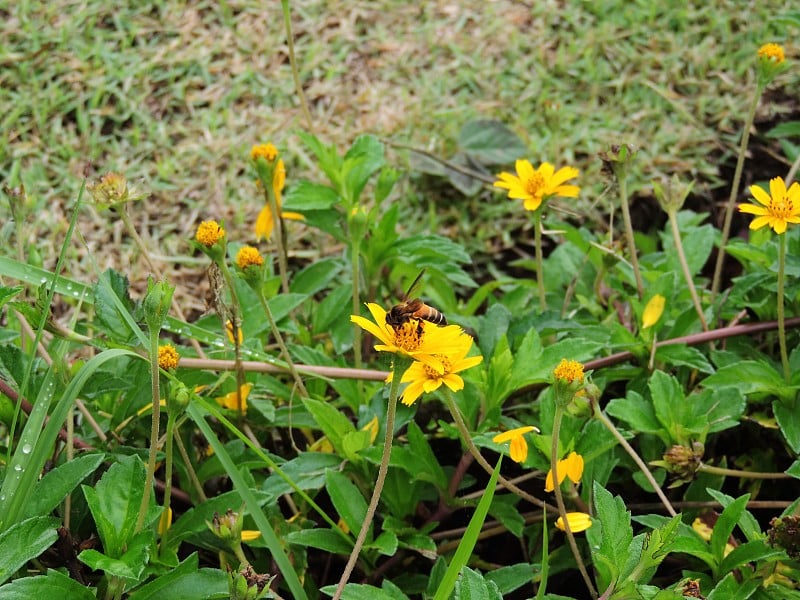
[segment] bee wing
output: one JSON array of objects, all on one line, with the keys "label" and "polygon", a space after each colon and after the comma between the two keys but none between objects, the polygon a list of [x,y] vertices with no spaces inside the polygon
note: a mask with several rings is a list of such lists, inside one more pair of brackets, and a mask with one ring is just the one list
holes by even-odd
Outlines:
[{"label": "bee wing", "polygon": [[409,287],[405,295],[404,300],[405,301],[416,298],[419,295],[418,292],[421,286],[423,276],[426,270],[423,268]]}]

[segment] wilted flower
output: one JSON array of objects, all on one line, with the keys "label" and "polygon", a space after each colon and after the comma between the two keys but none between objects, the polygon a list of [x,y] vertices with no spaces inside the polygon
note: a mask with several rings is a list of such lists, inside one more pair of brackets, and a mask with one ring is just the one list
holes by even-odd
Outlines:
[{"label": "wilted flower", "polygon": [[[573,483],[577,484],[582,476],[584,468],[584,460],[581,455],[573,451],[564,459],[557,461],[556,469],[558,476],[558,486],[568,477]],[[552,468],[550,469],[546,477],[545,488],[546,493],[554,491],[554,480]]]},{"label": "wilted flower", "polygon": [[[592,525],[591,516],[582,512],[568,512],[566,515],[567,522],[569,526],[570,531],[574,533],[578,533],[590,528]],[[564,523],[563,517],[559,517],[555,524],[557,528],[563,531],[566,531]]]},{"label": "wilted flower", "polygon": [[660,319],[663,313],[665,306],[665,297],[659,294],[656,294],[650,299],[645,307],[642,318],[642,329],[646,329],[656,324]]},{"label": "wilted flower", "polygon": [[504,432],[493,437],[493,442],[498,443],[510,442],[510,455],[513,460],[518,463],[522,463],[527,459],[528,447],[526,440],[524,439],[524,435],[532,431],[539,432],[539,429],[533,426],[524,426]]}]

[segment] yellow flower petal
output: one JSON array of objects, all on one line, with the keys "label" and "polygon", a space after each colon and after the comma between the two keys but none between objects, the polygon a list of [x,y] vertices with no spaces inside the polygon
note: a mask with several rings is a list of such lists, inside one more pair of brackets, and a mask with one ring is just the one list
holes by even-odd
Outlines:
[{"label": "yellow flower petal", "polygon": [[539,432],[538,428],[531,426],[525,426],[506,431],[502,433],[495,435],[492,439],[494,443],[502,443],[510,441],[514,438],[533,431]]},{"label": "yellow flower petal", "polygon": [[[580,512],[570,512],[566,514],[567,522],[571,532],[576,533],[581,532],[591,527],[592,523],[590,515]],[[555,524],[558,529],[565,531],[565,527],[563,517],[559,517]]]},{"label": "yellow flower petal", "polygon": [[565,475],[574,483],[578,483],[582,476],[584,468],[584,460],[581,455],[573,451],[563,460]]},{"label": "yellow flower petal", "polygon": [[513,438],[510,443],[510,455],[513,460],[518,463],[522,463],[527,459],[528,447],[524,437],[521,434],[520,436]]},{"label": "yellow flower petal", "polygon": [[789,223],[795,224],[800,223],[800,186],[795,182],[787,189],[784,180],[779,177],[775,177],[769,183],[770,191],[769,195],[763,188],[757,185],[750,186],[749,190],[757,204],[747,203],[738,205],[739,211],[744,213],[758,215],[750,224],[750,229],[756,230],[766,225],[770,226],[778,235],[785,232]]},{"label": "yellow flower petal", "polygon": [[650,299],[645,308],[642,319],[642,329],[646,329],[656,324],[662,316],[665,305],[665,297],[659,294],[656,294]]}]

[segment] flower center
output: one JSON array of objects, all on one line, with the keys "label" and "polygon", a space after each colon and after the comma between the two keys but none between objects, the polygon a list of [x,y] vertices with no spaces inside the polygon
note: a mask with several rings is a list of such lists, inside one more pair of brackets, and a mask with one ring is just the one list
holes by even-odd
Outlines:
[{"label": "flower center", "polygon": [[782,197],[773,198],[770,204],[769,211],[775,217],[782,219],[786,219],[794,214],[794,208],[792,200],[786,195]]},{"label": "flower center", "polygon": [[525,183],[525,188],[528,193],[532,196],[542,196],[545,185],[545,181],[543,176],[539,172],[534,172],[532,176],[527,179]]},{"label": "flower center", "polygon": [[397,347],[407,352],[411,352],[418,349],[422,340],[423,329],[417,319],[409,319],[409,321],[397,326],[393,326],[394,336],[394,342]]},{"label": "flower center", "polygon": [[434,355],[441,363],[443,367],[443,372],[438,372],[428,365],[423,366],[428,379],[439,379],[448,374],[452,368],[452,364],[446,355]]}]

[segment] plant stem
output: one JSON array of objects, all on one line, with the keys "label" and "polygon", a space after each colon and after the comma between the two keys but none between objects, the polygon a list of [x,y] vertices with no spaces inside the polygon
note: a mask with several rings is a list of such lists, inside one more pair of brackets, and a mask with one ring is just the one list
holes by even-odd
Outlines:
[{"label": "plant stem", "polygon": [[[360,311],[360,237],[351,234],[350,247],[351,258],[352,294],[352,314],[357,315],[361,314]],[[355,368],[362,368],[362,329],[356,325],[353,325],[354,331],[354,341],[353,346],[354,354]]]},{"label": "plant stem", "polygon": [[294,380],[297,387],[302,397],[308,398],[308,393],[300,376],[296,368],[278,327],[275,321],[268,303],[260,288],[257,293],[265,314],[270,324],[271,329],[280,350],[283,359],[286,363],[289,371]]},{"label": "plant stem", "polygon": [[[275,173],[273,169],[272,173],[273,181],[262,181],[262,186],[273,217],[273,233],[275,237],[276,251],[278,262],[279,275],[281,282],[281,289],[283,293],[289,293],[288,268],[285,244],[283,238],[283,223],[274,188],[273,182],[275,178]],[[279,168],[277,164],[273,168],[275,169]]]},{"label": "plant stem", "polygon": [[[174,459],[174,448],[173,441],[175,430],[175,417],[168,407],[166,431],[165,452],[165,462],[164,485],[163,508],[162,519],[166,519],[170,509],[173,465]],[[163,550],[166,547],[170,524],[168,520],[166,526],[161,534],[159,545],[159,551]]]},{"label": "plant stem", "polygon": [[547,307],[545,290],[543,276],[543,255],[541,229],[541,215],[542,211],[540,206],[539,210],[534,211],[534,227],[535,249],[536,270],[540,309],[544,312]]},{"label": "plant stem", "polygon": [[669,514],[674,517],[677,514],[669,501],[647,466],[628,442],[621,434],[614,425],[593,401],[593,414],[612,434],[619,443],[631,457],[640,469],[647,480],[654,489],[659,498]]},{"label": "plant stem", "polygon": [[181,438],[179,434],[174,438],[179,452],[182,458],[190,480],[194,487],[199,499],[204,503],[207,499],[203,489],[202,484],[199,479]]},{"label": "plant stem", "polygon": [[754,95],[745,120],[742,137],[739,149],[735,171],[728,201],[726,205],[723,225],[711,289],[711,303],[715,300],[720,288],[725,256],[725,247],[729,239],[732,219],[742,173],[750,132],[760,98],[763,92],[763,87],[759,84]]},{"label": "plant stem", "polygon": [[237,292],[235,286],[235,281],[224,259],[218,261],[218,266],[228,287],[231,298],[230,311],[231,312],[230,319],[232,326],[232,334],[234,350],[236,386],[237,409],[239,414],[243,415],[244,402],[242,396],[242,387],[245,383],[245,375],[242,367],[241,354],[241,349],[239,341],[239,332],[241,328],[241,310]]},{"label": "plant stem", "polygon": [[142,529],[149,505],[150,497],[152,493],[158,447],[160,408],[158,349],[159,334],[158,330],[152,330],[150,334],[150,353],[152,409],[151,422],[151,436],[144,491],[141,502],[134,532],[138,533]]},{"label": "plant stem", "polygon": [[777,309],[778,333],[781,359],[785,380],[787,384],[791,384],[791,374],[786,343],[784,304],[784,287],[785,273],[786,251],[786,234],[779,234],[779,249],[777,295]]},{"label": "plant stem", "polygon": [[399,396],[400,380],[408,362],[395,355],[393,366],[393,374],[390,388],[385,428],[385,436],[382,457],[372,496],[361,528],[332,600],[339,600],[355,566],[374,517],[388,470],[394,434],[394,427],[397,401]]},{"label": "plant stem", "polygon": [[633,228],[630,214],[627,190],[627,181],[624,169],[618,178],[618,181],[622,213],[626,234],[627,244],[629,248],[631,257],[631,263],[634,272],[639,299],[642,299],[644,294],[644,286],[638,262],[637,250],[636,248]]},{"label": "plant stem", "polygon": [[701,463],[696,470],[712,474],[725,476],[736,477],[744,479],[790,479],[793,477],[783,472],[768,473],[770,472],[758,472],[725,468]]},{"label": "plant stem", "polygon": [[[486,472],[491,475],[494,469],[482,455],[473,442],[472,437],[449,389],[443,386],[445,400],[452,417],[470,453]],[[557,509],[523,490],[510,481],[499,475],[498,482],[504,487],[518,496],[536,506],[548,510],[553,513],[557,513]]]},{"label": "plant stem", "polygon": [[708,331],[708,325],[705,319],[702,307],[687,261],[683,246],[675,210],[670,210],[668,215],[672,230],[674,241],[685,280],[686,280],[692,299],[693,303],[702,327],[703,331]]},{"label": "plant stem", "polygon": [[552,435],[551,458],[551,467],[554,485],[554,489],[558,511],[564,525],[564,529],[573,555],[576,561],[577,565],[592,598],[597,598],[597,592],[594,587],[587,571],[568,521],[567,516],[557,472],[558,452],[558,444],[561,422],[563,418],[564,408],[557,401],[555,411]]}]

